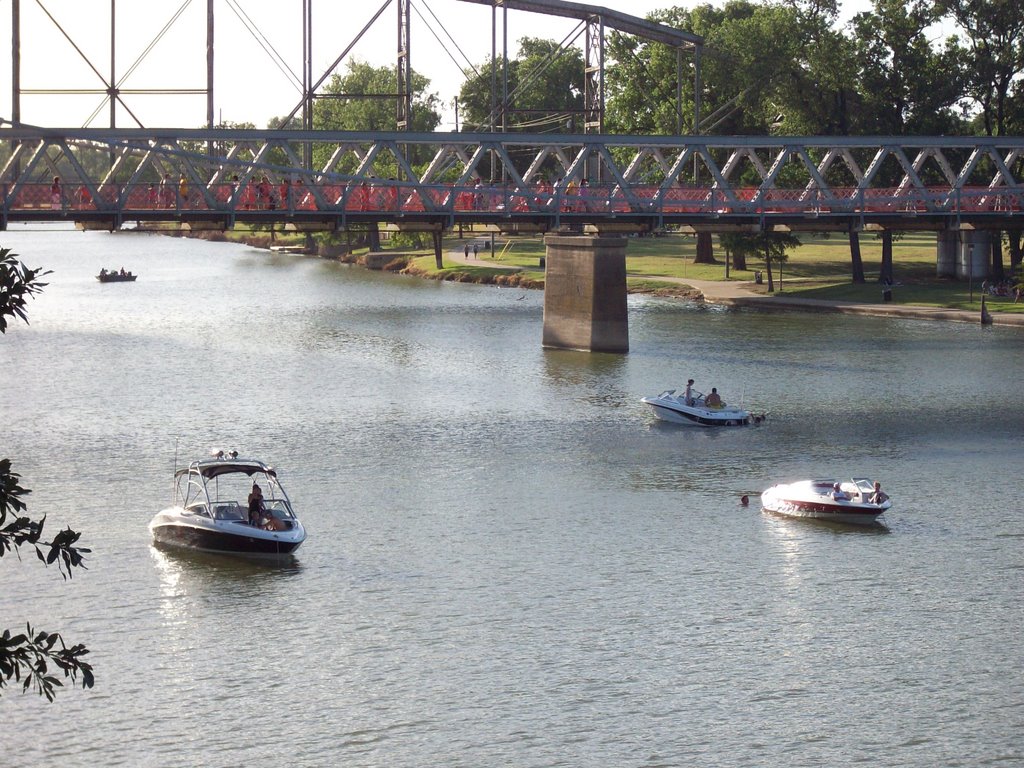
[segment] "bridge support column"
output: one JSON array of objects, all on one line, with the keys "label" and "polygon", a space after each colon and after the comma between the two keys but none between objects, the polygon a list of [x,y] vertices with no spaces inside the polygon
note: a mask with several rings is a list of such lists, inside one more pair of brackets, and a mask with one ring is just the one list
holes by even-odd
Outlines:
[{"label": "bridge support column", "polygon": [[629,352],[625,258],[627,239],[622,237],[571,236],[549,235],[545,237],[546,255],[543,336],[543,347],[603,352]]},{"label": "bridge support column", "polygon": [[959,248],[959,232],[951,230],[938,231],[937,238],[936,267],[936,276],[942,278],[954,278],[956,274],[957,255]]}]

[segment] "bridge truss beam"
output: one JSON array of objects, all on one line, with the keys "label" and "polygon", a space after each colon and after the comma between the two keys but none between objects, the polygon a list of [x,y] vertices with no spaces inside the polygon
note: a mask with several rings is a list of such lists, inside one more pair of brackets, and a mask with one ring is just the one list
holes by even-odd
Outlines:
[{"label": "bridge truss beam", "polygon": [[[301,221],[333,229],[377,220],[446,227],[459,222],[510,223],[548,231],[568,224],[629,225],[649,229],[671,224],[721,230],[731,227],[806,229],[877,226],[893,228],[1024,227],[1024,137],[950,137],[679,137],[497,134],[186,130],[158,135],[139,129],[32,129],[23,127],[0,128],[0,222],[73,220],[119,227],[125,221],[206,221],[228,227],[237,222]],[[491,162],[500,165],[500,176],[491,176]],[[501,177],[501,185],[484,181]]]}]

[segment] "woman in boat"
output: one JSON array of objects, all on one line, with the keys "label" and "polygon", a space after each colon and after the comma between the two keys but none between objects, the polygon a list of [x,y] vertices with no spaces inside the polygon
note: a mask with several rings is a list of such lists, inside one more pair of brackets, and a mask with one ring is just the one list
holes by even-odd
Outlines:
[{"label": "woman in boat", "polygon": [[251,493],[248,498],[248,516],[250,525],[255,527],[261,524],[265,511],[262,493],[260,486],[254,482]]}]

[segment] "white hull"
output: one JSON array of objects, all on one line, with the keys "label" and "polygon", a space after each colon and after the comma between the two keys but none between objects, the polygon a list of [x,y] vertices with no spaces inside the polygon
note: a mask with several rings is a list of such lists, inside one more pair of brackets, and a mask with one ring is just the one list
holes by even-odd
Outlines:
[{"label": "white hull", "polygon": [[155,515],[149,526],[154,542],[161,545],[207,552],[262,556],[279,556],[294,553],[306,538],[305,529],[292,510],[291,503],[278,479],[276,470],[257,460],[239,458],[232,452],[227,458],[222,451],[215,453],[216,458],[192,462],[188,467],[175,471],[175,503]]},{"label": "white hull", "polygon": [[657,418],[672,423],[701,427],[720,427],[743,426],[758,423],[764,419],[764,415],[753,415],[749,411],[732,406],[725,405],[718,407],[707,406],[701,397],[694,398],[688,403],[683,396],[677,396],[670,389],[656,397],[645,397],[640,400],[650,407]]},{"label": "white hull", "polygon": [[149,524],[154,541],[164,545],[208,552],[275,556],[294,553],[306,538],[306,532],[298,520],[293,521],[294,527],[285,531],[271,531],[254,526],[243,520],[214,520],[194,514],[179,507],[172,507],[159,512]]},{"label": "white hull", "polygon": [[871,489],[870,481],[856,478],[853,482],[841,484],[841,488],[850,498],[846,500],[832,498],[832,481],[802,481],[786,485],[774,485],[761,494],[762,507],[769,512],[790,517],[815,519],[855,525],[875,525],[882,514],[892,506],[888,499],[879,504],[872,503],[868,500]]}]

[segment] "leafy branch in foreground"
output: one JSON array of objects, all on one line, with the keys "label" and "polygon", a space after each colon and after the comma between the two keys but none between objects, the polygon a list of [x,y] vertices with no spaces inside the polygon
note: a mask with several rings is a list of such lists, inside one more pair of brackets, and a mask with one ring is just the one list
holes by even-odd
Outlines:
[{"label": "leafy branch in foreground", "polygon": [[[64,684],[51,673],[51,665],[76,683],[80,674],[83,688],[90,688],[94,685],[93,667],[82,658],[90,652],[82,643],[68,647],[59,633],[35,632],[28,624],[26,633],[14,635],[7,629],[0,636],[0,691],[12,681],[23,681],[23,692],[32,687],[49,701],[53,701],[57,687]],[[42,541],[46,516],[37,521],[23,515],[9,514],[23,512],[26,507],[24,499],[31,491],[19,486],[20,475],[11,471],[10,459],[1,459],[0,464],[0,558],[13,551],[20,556],[19,547],[28,545],[34,548],[39,559],[47,565],[56,562],[64,579],[71,578],[73,567],[84,567],[84,555],[91,550],[76,545],[81,534],[69,528],[60,531],[51,541]]]},{"label": "leafy branch in foreground", "polygon": [[[60,634],[34,630],[26,624],[26,633],[15,635],[5,629],[0,637],[0,692],[12,681],[22,681],[22,691],[32,688],[52,702],[58,688],[64,684],[55,673],[62,672],[64,677],[77,682],[80,674],[83,688],[93,688],[94,678],[92,666],[83,659],[90,652],[82,643],[68,647]],[[55,563],[65,580],[72,577],[72,568],[84,566],[84,556],[90,549],[76,546],[81,534],[68,527],[58,532],[51,541],[43,541],[45,515],[37,521],[24,514],[26,507],[25,498],[31,491],[19,485],[20,475],[12,471],[11,460],[0,459],[0,558],[12,551],[19,555],[21,546],[33,546],[40,561],[47,565]],[[9,249],[0,249],[0,333],[6,333],[9,316],[27,321],[25,306],[27,299],[40,292],[45,285],[37,278],[50,273],[25,267]]]},{"label": "leafy branch in foreground", "polygon": [[80,673],[83,688],[93,688],[94,680],[92,666],[81,658],[90,652],[82,643],[68,647],[59,633],[34,632],[30,625],[26,625],[26,633],[13,635],[6,629],[0,637],[0,690],[7,686],[10,680],[22,681],[22,690],[26,691],[31,687],[52,702],[55,696],[57,687],[63,686],[62,680],[50,673],[50,664],[63,672],[63,676],[76,682]]},{"label": "leafy branch in foreground", "polygon": [[[0,462],[0,558],[24,545],[34,546],[38,559],[48,565],[57,562],[59,571],[65,579],[71,578],[73,566],[85,568],[83,555],[92,550],[75,546],[81,534],[69,528],[62,530],[49,542],[41,541],[45,523],[45,514],[38,522],[25,515],[16,516],[8,523],[9,511],[20,512],[26,510],[26,504],[21,498],[32,492],[18,485],[20,475],[11,471],[11,461],[3,458]],[[42,548],[49,548],[45,554]]]},{"label": "leafy branch in foreground", "polygon": [[27,298],[39,293],[47,284],[39,281],[39,278],[51,273],[40,269],[31,269],[24,265],[9,248],[0,248],[0,333],[6,333],[9,316],[17,317],[28,323],[25,305]]}]

